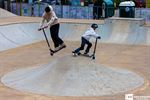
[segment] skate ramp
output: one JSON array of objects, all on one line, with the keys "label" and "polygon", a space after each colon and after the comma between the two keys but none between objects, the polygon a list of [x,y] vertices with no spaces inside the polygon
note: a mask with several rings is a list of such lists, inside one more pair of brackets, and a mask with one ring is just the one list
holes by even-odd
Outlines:
[{"label": "skate ramp", "polygon": [[[111,43],[120,44],[139,45],[150,45],[150,28],[143,25],[144,24],[143,19],[136,20],[124,19],[106,19],[104,24],[99,24],[99,28],[95,31],[103,38],[99,41],[102,43]],[[17,23],[19,24],[14,24],[4,25],[0,26],[0,51],[5,50],[12,48],[14,48],[25,45],[41,41],[41,40],[45,40],[42,31],[37,31],[38,27],[39,27],[39,23]],[[90,27],[91,24],[85,23],[67,23],[62,22],[60,28],[60,37],[65,40],[68,41],[80,41],[81,36],[88,27]],[[49,29],[45,29],[45,30],[47,34],[48,38],[50,38]],[[93,38],[92,41],[95,41]]]},{"label": "skate ramp", "polygon": [[81,60],[77,57],[71,57],[70,55],[66,55],[66,56],[61,57],[51,61],[45,65],[41,65],[33,67],[22,69],[17,70],[9,73],[3,76],[1,80],[6,86],[22,91],[23,91],[40,94],[45,94],[51,96],[94,96],[111,95],[132,90],[140,86],[144,83],[144,79],[136,74],[130,71],[122,69],[109,67],[100,65],[88,58],[84,57],[83,56]]},{"label": "skate ramp", "polygon": [[[95,31],[102,37],[100,41],[102,43],[109,43],[120,44],[137,45],[150,45],[150,32],[149,34],[150,28],[145,26],[144,27],[145,22],[144,19],[140,18],[138,19],[120,18],[109,18],[104,21],[104,24],[99,24],[99,28]],[[90,24],[84,23],[62,23],[61,25],[60,32],[61,38],[62,36],[65,40],[74,41],[80,41],[81,35],[85,32],[88,27],[90,27]],[[95,41],[93,38],[92,41]]]},{"label": "skate ramp", "polygon": [[[46,64],[38,66],[34,66],[30,68],[17,70],[9,73],[3,76],[1,80],[6,86],[22,91],[30,92],[34,93],[50,95],[69,96],[98,96],[115,94],[135,89],[140,86],[144,83],[144,79],[136,74],[132,72],[122,69],[116,69],[101,65],[91,61],[91,60],[85,58],[77,59],[69,55],[68,56],[64,56],[60,58],[55,59]],[[99,28],[95,31],[103,38],[98,43],[107,43],[135,45],[150,45],[150,31],[149,27],[144,26],[142,19],[138,20],[122,19],[106,19],[104,24],[99,24]],[[45,40],[42,31],[37,31],[39,23],[17,23],[19,24],[0,25],[0,51],[6,50]],[[73,23],[61,22],[60,31],[60,36],[63,40],[68,41],[74,42],[76,41],[80,41],[81,36],[88,27],[91,25],[87,23]],[[49,31],[50,30],[46,29],[47,36],[50,39]]]},{"label": "skate ramp", "polygon": [[34,23],[30,24],[29,22],[28,24],[26,23],[22,24],[12,24],[8,25],[0,26],[0,51],[6,50],[11,48],[15,48],[21,46],[29,44],[40,41],[40,40],[44,40],[42,39],[43,35],[43,34],[40,33],[42,32],[37,31],[38,24]]},{"label": "skate ramp", "polygon": [[17,15],[14,14],[5,10],[1,8],[0,9],[0,19],[3,18],[5,18],[17,16]]},{"label": "skate ramp", "polygon": [[139,18],[139,19],[120,18],[108,18],[110,19],[106,19],[104,25],[102,25],[102,29],[101,33],[102,38],[102,42],[109,43],[121,44],[138,45],[148,45],[150,44],[149,39],[150,34],[149,32],[150,28],[149,27],[145,27],[144,24],[145,24],[144,19]]},{"label": "skate ramp", "polygon": [[[44,40],[45,40],[43,33],[43,31],[38,31],[39,23],[21,23],[17,24],[13,24],[5,25],[0,26],[0,35],[1,41],[0,39],[0,44],[3,44],[1,45],[0,46],[0,51],[1,51],[22,46],[33,43],[38,42]],[[84,32],[90,25],[88,24],[71,23],[61,23],[60,32],[60,34],[59,34],[62,39],[68,41],[80,41],[81,36]],[[51,42],[50,35],[49,29],[45,29],[45,31],[49,40]]]}]

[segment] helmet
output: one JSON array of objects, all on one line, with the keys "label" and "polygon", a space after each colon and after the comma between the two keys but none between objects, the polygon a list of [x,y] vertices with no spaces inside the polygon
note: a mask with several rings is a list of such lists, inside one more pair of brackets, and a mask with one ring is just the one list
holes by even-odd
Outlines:
[{"label": "helmet", "polygon": [[48,5],[45,9],[45,12],[51,12],[49,11],[53,10],[52,6]]},{"label": "helmet", "polygon": [[51,11],[50,7],[48,5],[45,9],[45,11],[46,13]]},{"label": "helmet", "polygon": [[96,29],[97,27],[98,29],[98,25],[94,23],[91,25],[91,27]]}]

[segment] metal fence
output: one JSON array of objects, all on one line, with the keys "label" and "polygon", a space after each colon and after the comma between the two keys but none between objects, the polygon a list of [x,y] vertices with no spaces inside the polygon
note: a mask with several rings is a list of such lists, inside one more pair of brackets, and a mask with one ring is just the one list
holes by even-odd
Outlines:
[{"label": "metal fence", "polygon": [[[97,19],[106,18],[114,16],[116,17],[120,17],[120,13],[121,9],[127,9],[125,8],[121,8],[107,7],[95,6],[91,5],[87,6],[79,6],[61,5],[52,5],[53,8],[56,13],[56,15],[60,18],[66,18],[83,19]],[[49,4],[45,3],[38,3],[38,2],[33,4],[21,3],[13,3],[13,2],[9,5],[11,5],[11,12],[18,15],[25,16],[38,16],[40,17],[44,11],[45,7]],[[143,18],[148,21],[150,21],[150,8],[135,8],[134,6],[134,11],[132,11],[129,13],[124,12],[125,14],[129,14],[134,15],[135,18]],[[7,6],[4,7],[7,9]],[[6,3],[5,5],[7,5]]]},{"label": "metal fence", "polygon": [[[91,5],[87,6],[78,6],[62,5],[51,5],[56,13],[56,15],[60,18],[66,18],[83,19],[97,19],[111,17],[114,15],[114,7],[106,7],[104,8],[100,6],[95,6]],[[45,3],[37,3],[31,4],[23,3],[19,4],[21,3],[12,3],[10,4],[11,8],[10,8],[12,13],[23,16],[40,16],[38,17],[42,16],[42,12],[43,14],[45,7],[49,4]]]}]

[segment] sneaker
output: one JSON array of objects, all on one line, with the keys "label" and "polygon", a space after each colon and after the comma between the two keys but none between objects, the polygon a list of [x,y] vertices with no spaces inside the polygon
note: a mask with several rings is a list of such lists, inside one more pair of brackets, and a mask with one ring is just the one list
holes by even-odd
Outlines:
[{"label": "sneaker", "polygon": [[88,55],[88,52],[84,52],[84,55]]},{"label": "sneaker", "polygon": [[59,47],[57,47],[53,50],[56,51],[57,51],[61,48]]},{"label": "sneaker", "polygon": [[60,46],[60,48],[65,48],[66,46],[63,42]]},{"label": "sneaker", "polygon": [[84,53],[83,55],[87,57],[90,57],[89,53],[85,52]]},{"label": "sneaker", "polygon": [[73,51],[71,52],[74,53],[76,55],[80,55],[82,53]]},{"label": "sneaker", "polygon": [[72,53],[77,53],[74,51],[72,51]]},{"label": "sneaker", "polygon": [[76,54],[81,55],[81,53],[79,52]]}]

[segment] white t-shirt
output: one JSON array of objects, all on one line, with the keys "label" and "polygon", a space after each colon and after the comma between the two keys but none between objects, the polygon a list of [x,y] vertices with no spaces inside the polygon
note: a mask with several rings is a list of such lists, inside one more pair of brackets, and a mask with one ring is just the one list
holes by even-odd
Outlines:
[{"label": "white t-shirt", "polygon": [[85,30],[85,33],[81,36],[83,37],[87,40],[89,41],[91,37],[92,37],[96,38],[100,36],[95,32],[93,28],[88,28],[86,32]]},{"label": "white t-shirt", "polygon": [[42,16],[42,20],[40,24],[40,27],[42,27],[46,19],[47,22],[47,25],[51,25],[51,26],[56,24],[59,23],[58,20],[58,18],[53,10],[54,9],[50,6],[49,5],[50,11],[49,15],[48,13],[47,15],[45,11]]}]

